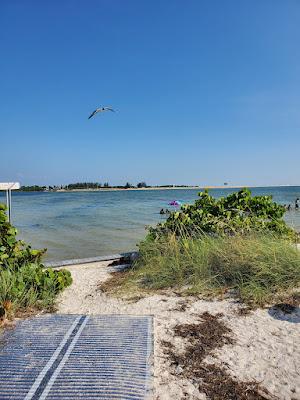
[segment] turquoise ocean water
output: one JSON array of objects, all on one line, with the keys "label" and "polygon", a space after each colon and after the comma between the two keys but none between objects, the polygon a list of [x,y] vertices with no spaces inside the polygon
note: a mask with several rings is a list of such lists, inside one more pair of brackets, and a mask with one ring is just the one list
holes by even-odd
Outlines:
[{"label": "turquoise ocean water", "polygon": [[[171,208],[167,203],[176,199],[188,204],[196,199],[199,190],[180,190],[111,191],[103,192],[89,192],[31,193],[17,192],[13,193],[12,211],[13,223],[19,230],[19,237],[31,243],[34,248],[47,248],[47,260],[57,260],[105,255],[118,252],[135,250],[137,242],[145,236],[145,226],[154,224],[164,219],[159,213],[161,208]],[[296,187],[277,187],[253,188],[252,193],[256,195],[273,195],[274,200],[282,204],[294,204],[295,199],[300,196],[300,186]],[[286,213],[286,221],[300,231],[300,211],[293,210]],[[211,189],[210,193],[217,197],[223,196],[237,190],[235,189]],[[0,195],[0,203],[5,201],[3,191]]]}]

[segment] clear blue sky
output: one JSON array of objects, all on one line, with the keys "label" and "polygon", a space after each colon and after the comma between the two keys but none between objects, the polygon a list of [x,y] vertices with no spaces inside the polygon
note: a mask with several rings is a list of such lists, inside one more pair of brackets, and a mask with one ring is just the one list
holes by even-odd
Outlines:
[{"label": "clear blue sky", "polygon": [[[78,181],[109,181],[112,185],[144,180],[149,184],[222,184],[226,181],[232,184],[300,184],[300,0],[194,0],[187,1],[167,0],[59,0],[47,1],[1,0],[0,5],[0,130],[1,134],[0,181],[19,181],[24,184],[60,184]],[[102,104],[117,108],[117,113],[107,113],[88,120],[89,113]]]}]

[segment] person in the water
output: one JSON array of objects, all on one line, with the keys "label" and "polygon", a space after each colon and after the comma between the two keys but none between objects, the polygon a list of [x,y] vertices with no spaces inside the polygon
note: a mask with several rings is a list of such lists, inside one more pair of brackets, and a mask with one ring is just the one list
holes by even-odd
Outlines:
[{"label": "person in the water", "polygon": [[300,204],[300,200],[298,197],[295,201],[295,209],[299,209]]}]

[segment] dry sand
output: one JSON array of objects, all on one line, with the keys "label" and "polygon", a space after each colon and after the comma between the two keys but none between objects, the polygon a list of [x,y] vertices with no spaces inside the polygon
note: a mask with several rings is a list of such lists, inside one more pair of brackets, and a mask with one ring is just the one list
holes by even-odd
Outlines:
[{"label": "dry sand", "polygon": [[[178,370],[171,364],[160,341],[171,341],[181,352],[184,348],[186,343],[180,338],[174,336],[173,327],[180,323],[192,323],[198,321],[198,316],[206,311],[212,314],[223,313],[225,322],[232,330],[236,343],[232,345],[227,345],[216,351],[213,356],[209,356],[207,362],[211,362],[228,367],[231,374],[239,380],[257,381],[273,395],[282,400],[300,400],[300,313],[299,309],[291,316],[280,313],[274,313],[267,309],[255,311],[245,316],[237,316],[238,305],[232,300],[214,301],[205,301],[190,297],[186,298],[179,297],[174,294],[166,295],[152,295],[141,299],[135,302],[109,296],[99,290],[99,284],[109,278],[111,269],[107,267],[108,261],[68,267],[73,277],[73,285],[64,291],[58,301],[58,313],[111,314],[154,315],[154,364],[153,373],[154,377],[152,399],[169,400],[196,399],[206,399],[206,396],[198,391],[196,383],[183,378]],[[187,301],[187,307],[181,307]]]}]

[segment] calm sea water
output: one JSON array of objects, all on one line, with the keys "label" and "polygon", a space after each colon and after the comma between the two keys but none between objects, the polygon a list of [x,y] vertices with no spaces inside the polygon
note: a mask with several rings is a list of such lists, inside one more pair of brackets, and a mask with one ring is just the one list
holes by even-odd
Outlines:
[{"label": "calm sea water", "polygon": [[[167,202],[177,199],[185,203],[189,203],[196,199],[199,190],[183,190],[128,191],[53,193],[27,193],[17,192],[13,193],[13,224],[19,229],[19,237],[32,244],[33,248],[47,248],[47,260],[56,260],[87,257],[132,250],[136,249],[136,243],[146,235],[145,226],[157,223],[164,218],[159,213],[161,208],[171,208]],[[251,190],[254,195],[273,195],[274,200],[282,204],[294,204],[295,199],[300,196],[300,187],[275,187],[271,188],[256,188]],[[300,211],[293,210],[286,213],[286,221],[300,231]],[[234,189],[211,189],[211,194],[217,197],[224,196],[236,190]],[[5,202],[5,197],[1,192],[0,201]]]}]

